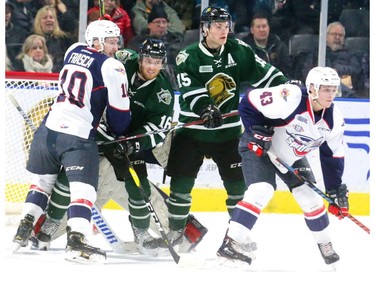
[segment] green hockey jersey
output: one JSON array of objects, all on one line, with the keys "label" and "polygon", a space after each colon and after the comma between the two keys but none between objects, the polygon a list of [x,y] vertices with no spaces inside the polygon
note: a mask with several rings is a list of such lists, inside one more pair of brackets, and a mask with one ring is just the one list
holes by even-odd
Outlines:
[{"label": "green hockey jersey", "polygon": [[[127,74],[129,85],[128,91],[131,103],[130,106],[132,117],[130,127],[126,136],[131,136],[141,134],[152,131],[168,128],[171,124],[173,116],[174,106],[174,92],[168,77],[163,71],[154,79],[146,81],[139,80],[137,72],[139,70],[138,55],[135,51],[129,49],[116,53],[115,58],[123,62]],[[140,143],[142,149],[149,149],[154,147],[165,139],[166,133],[161,133],[157,134],[152,134],[148,136],[137,139]]]},{"label": "green hockey jersey", "polygon": [[[240,82],[248,82],[255,88],[272,86],[287,82],[287,78],[277,69],[256,56],[251,47],[242,41],[237,39],[229,38],[226,44],[221,47],[218,55],[213,55],[200,43],[192,44],[181,50],[176,58],[177,72],[177,79],[180,93],[179,102],[180,107],[179,122],[185,123],[200,120],[199,115],[203,108],[210,104],[216,105],[222,114],[237,112],[240,96]],[[242,131],[239,114],[224,119],[224,123],[221,127],[210,129],[200,125],[189,126],[179,130],[178,133],[187,134],[195,139],[203,141],[221,142],[239,137]]]}]

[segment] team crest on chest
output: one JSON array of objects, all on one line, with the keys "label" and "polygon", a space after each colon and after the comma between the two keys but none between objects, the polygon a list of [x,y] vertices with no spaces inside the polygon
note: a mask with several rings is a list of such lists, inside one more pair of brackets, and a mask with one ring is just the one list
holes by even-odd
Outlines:
[{"label": "team crest on chest", "polygon": [[172,96],[168,89],[167,90],[161,89],[161,91],[156,93],[156,94],[158,98],[159,102],[161,102],[167,105],[171,105],[170,104],[172,100]]}]

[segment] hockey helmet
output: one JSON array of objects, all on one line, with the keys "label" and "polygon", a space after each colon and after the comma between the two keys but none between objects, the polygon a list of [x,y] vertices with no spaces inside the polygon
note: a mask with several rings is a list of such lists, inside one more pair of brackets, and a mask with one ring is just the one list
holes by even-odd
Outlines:
[{"label": "hockey helmet", "polygon": [[232,31],[232,17],[228,11],[224,8],[218,7],[209,6],[202,11],[200,22],[201,27],[202,29],[204,25],[208,28],[209,28],[212,22],[228,22],[230,31]]},{"label": "hockey helmet", "polygon": [[100,44],[104,45],[105,38],[112,37],[120,37],[120,30],[118,26],[113,22],[108,20],[97,20],[92,22],[87,26],[85,35],[85,39],[88,45],[91,47],[93,46],[94,40],[98,39]]},{"label": "hockey helmet", "polygon": [[139,53],[140,58],[147,57],[162,59],[163,65],[166,61],[166,48],[164,44],[161,40],[149,38],[147,38],[142,44]]},{"label": "hockey helmet", "polygon": [[330,86],[336,86],[339,90],[340,84],[340,78],[337,72],[333,69],[329,67],[313,67],[309,72],[306,78],[306,82],[305,84],[309,92],[309,90],[312,83],[317,94],[318,93],[321,85]]}]

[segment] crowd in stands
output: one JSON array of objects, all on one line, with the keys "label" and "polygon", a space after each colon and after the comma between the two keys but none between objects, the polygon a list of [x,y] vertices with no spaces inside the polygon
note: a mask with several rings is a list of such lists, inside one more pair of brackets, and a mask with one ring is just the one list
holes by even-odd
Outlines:
[{"label": "crowd in stands", "polygon": [[[280,69],[289,78],[304,81],[307,71],[318,64],[318,46],[300,52],[295,56],[291,55],[290,41],[293,36],[301,34],[319,35],[321,0],[211,0],[208,4],[226,7],[233,16],[234,32],[232,36],[237,37],[250,45],[258,56]],[[79,15],[80,1],[76,0],[6,0],[5,18],[6,38],[6,69],[16,71],[57,72],[61,69],[64,53],[70,45],[78,40]],[[186,45],[184,36],[191,31],[199,29],[199,20],[201,9],[201,0],[104,0],[105,13],[119,26],[123,40],[123,47],[138,51],[141,43],[148,37],[161,39],[167,47],[169,71],[173,76],[176,54]],[[345,47],[346,39],[350,37],[369,37],[369,0],[328,0],[328,16],[326,58],[326,65],[336,69],[342,79],[342,97],[369,98],[369,47],[365,46],[362,50],[352,50]],[[99,0],[88,0],[87,23],[99,18]],[[360,26],[353,28],[353,24],[348,24],[347,18],[353,21],[357,17]],[[196,42],[199,42],[199,31],[197,34]]]}]

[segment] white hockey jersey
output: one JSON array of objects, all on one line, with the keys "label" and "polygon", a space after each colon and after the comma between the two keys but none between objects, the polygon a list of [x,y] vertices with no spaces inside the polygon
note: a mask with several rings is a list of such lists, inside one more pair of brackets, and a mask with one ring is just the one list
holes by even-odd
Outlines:
[{"label": "white hockey jersey", "polygon": [[314,112],[306,88],[288,84],[269,88],[253,90],[243,97],[239,106],[239,112],[246,131],[250,133],[252,125],[262,125],[274,127],[274,134],[272,140],[271,152],[290,165],[307,154],[315,149],[319,148],[320,158],[325,186],[328,188],[335,188],[340,185],[344,167],[344,149],[343,145],[344,119],[339,109],[332,104],[330,108],[318,112]]},{"label": "white hockey jersey", "polygon": [[112,133],[116,135],[125,135],[130,121],[130,100],[127,92],[128,86],[128,81],[123,64],[116,60],[104,54],[102,54],[82,43],[75,43],[66,52],[64,60],[64,66],[60,72],[59,79],[59,92],[45,120],[47,127],[52,130],[81,137],[86,139],[90,138],[95,139],[97,126],[105,110],[105,117]]}]

